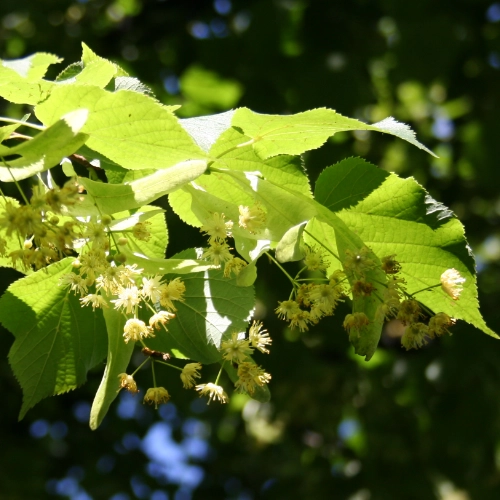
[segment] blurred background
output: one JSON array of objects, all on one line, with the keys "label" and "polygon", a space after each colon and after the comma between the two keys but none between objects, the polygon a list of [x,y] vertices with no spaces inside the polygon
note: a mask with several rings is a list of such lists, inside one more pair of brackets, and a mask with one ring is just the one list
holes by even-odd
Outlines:
[{"label": "blurred background", "polygon": [[[420,351],[404,352],[398,339],[385,334],[378,352],[368,364],[353,354],[341,325],[346,308],[303,335],[289,330],[273,314],[278,301],[288,298],[288,281],[263,259],[259,266],[257,314],[274,337],[270,356],[258,360],[272,373],[272,402],[263,405],[237,394],[228,405],[206,404],[192,393],[171,387],[172,402],[155,411],[127,393],[121,393],[101,427],[93,433],[87,425],[90,406],[105,364],[90,372],[87,385],[69,394],[44,400],[17,423],[22,394],[6,360],[13,338],[6,330],[0,330],[0,499],[153,500],[293,498],[302,499],[379,500],[398,499],[486,500],[500,498],[500,342],[461,322],[450,337],[433,342]],[[416,129],[418,138],[440,156],[438,160],[396,138],[362,132],[336,134],[322,149],[305,154],[305,162],[313,183],[322,169],[346,157],[359,155],[384,169],[415,178],[438,200],[451,207],[464,224],[477,261],[481,308],[489,326],[500,333],[500,123],[500,3],[480,0],[420,0],[412,3],[395,0],[113,0],[2,0],[0,7],[0,58],[14,59],[42,50],[64,57],[66,65],[80,59],[82,40],[101,56],[115,61],[151,87],[161,102],[181,104],[180,117],[217,113],[241,105],[263,113],[293,113],[324,106],[371,123],[391,115]],[[170,254],[202,243],[197,231],[184,227],[169,210]],[[5,269],[0,274],[0,292],[17,276]],[[2,100],[1,114],[19,113]],[[139,373],[138,382],[143,394],[149,381]],[[65,64],[52,67],[48,77],[53,79]]]}]

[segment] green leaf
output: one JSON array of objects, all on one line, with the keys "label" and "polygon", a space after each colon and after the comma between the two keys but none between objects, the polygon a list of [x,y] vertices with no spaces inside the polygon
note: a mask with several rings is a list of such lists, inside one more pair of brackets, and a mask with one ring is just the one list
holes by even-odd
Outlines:
[{"label": "green leaf", "polygon": [[19,124],[16,124],[4,126],[0,127],[0,143],[9,138],[12,133],[13,132],[19,127],[21,126],[20,122]]},{"label": "green leaf", "polygon": [[[177,309],[176,316],[168,325],[168,332],[162,330],[156,334],[156,338],[148,339],[148,346],[159,351],[168,352],[175,348],[189,358],[196,360],[204,364],[208,364],[220,361],[221,356],[218,350],[221,340],[231,336],[234,331],[244,331],[254,307],[254,292],[253,287],[237,287],[236,280],[224,278],[222,271],[207,271],[203,273],[198,273],[181,276],[186,288],[185,298],[184,302],[175,301]],[[178,259],[186,259],[196,257],[193,250],[183,252],[174,257]],[[168,275],[168,279],[174,279],[177,275]]]},{"label": "green leaf", "polygon": [[7,164],[11,169],[4,166],[0,167],[0,182],[12,182],[14,178],[18,180],[27,178],[35,174],[46,170],[60,163],[63,158],[70,155],[80,148],[88,138],[87,134],[80,133],[88,114],[85,108],[69,113],[32,139],[12,148],[0,145],[0,155],[4,157],[18,154],[20,157],[0,164]]},{"label": "green leaf", "polygon": [[389,133],[403,139],[433,155],[433,153],[415,139],[415,133],[406,125],[398,122],[391,117],[373,125],[369,125],[357,120],[345,117],[330,109],[320,108],[293,115],[266,115],[256,113],[246,108],[239,108],[233,117],[232,125],[241,129],[244,134],[252,140],[254,150],[262,158],[267,158],[281,154],[292,154],[297,155],[309,150],[319,148],[331,136],[340,131],[357,130],[369,130]]},{"label": "green leaf", "polygon": [[122,184],[112,184],[93,181],[89,179],[80,178],[79,182],[84,185],[91,200],[99,207],[102,212],[110,214],[143,206],[177,189],[183,185],[197,178],[205,172],[207,165],[205,160],[184,161],[167,169],[159,170],[150,175]]},{"label": "green leaf", "polygon": [[[415,297],[421,302],[435,312],[444,312],[452,317],[469,322],[489,335],[497,336],[485,323],[478,309],[475,264],[465,237],[462,224],[441,204],[437,204],[413,178],[404,180],[391,173],[380,187],[371,192],[366,198],[347,210],[339,211],[338,216],[380,257],[395,254],[402,267],[401,274],[407,282],[407,291],[411,293],[440,283],[440,276],[447,269],[456,268],[466,280],[463,291],[458,301],[454,301],[439,288],[420,293]],[[332,191],[327,198],[323,199],[320,191],[318,202],[328,202],[337,198],[336,192]],[[330,173],[326,173],[322,180],[331,179],[336,167],[329,167]],[[352,185],[353,193],[357,191],[356,186]],[[342,189],[342,195],[346,197],[346,190]]]},{"label": "green leaf", "polygon": [[115,91],[124,90],[128,90],[136,92],[143,94],[153,95],[152,89],[138,80],[137,78],[125,76],[120,76],[115,78]]},{"label": "green leaf", "polygon": [[2,66],[13,70],[28,81],[37,81],[43,78],[47,70],[50,65],[58,63],[62,61],[58,56],[48,53],[36,53],[23,59],[11,60],[2,60]]},{"label": "green leaf", "polygon": [[119,375],[126,372],[135,346],[134,342],[125,343],[123,335],[126,319],[123,314],[112,308],[108,308],[103,310],[108,339],[108,352],[106,366],[103,376],[92,405],[89,424],[91,429],[95,430],[99,427],[108,411],[110,406],[117,396],[119,391]]},{"label": "green leaf", "polygon": [[211,148],[221,134],[231,126],[231,121],[234,114],[234,109],[226,112],[213,115],[194,117],[195,118],[180,119],[179,121],[182,126],[193,138],[200,148],[207,152],[209,152]]},{"label": "green leaf", "polygon": [[315,198],[328,208],[334,212],[338,211],[356,204],[381,185],[388,176],[388,172],[382,170],[360,158],[348,158],[338,163],[331,167],[324,169],[317,180],[315,190]]},{"label": "green leaf", "polygon": [[78,298],[68,293],[67,289],[58,286],[59,278],[72,270],[70,257],[11,284],[0,300],[0,322],[17,337],[9,354],[9,360],[15,375],[23,390],[23,402],[19,418],[22,419],[28,410],[45,397],[66,392],[75,388],[85,382],[87,371],[98,363],[106,356],[106,339],[104,335],[104,322],[99,310],[94,314],[91,309],[81,307]]},{"label": "green leaf", "polygon": [[159,103],[149,96],[128,90],[121,90],[113,93],[94,86],[73,84],[58,87],[53,90],[49,98],[35,109],[36,116],[46,125],[52,124],[66,113],[74,109],[85,108],[89,110],[89,118],[81,131],[90,135],[86,145],[126,169],[167,168],[184,161],[196,159],[204,159],[206,155],[182,127],[169,108]]},{"label": "green leaf", "polygon": [[11,102],[19,104],[29,104],[34,105],[46,98],[54,83],[42,79],[49,65],[60,61],[57,57],[53,55],[45,53],[38,53],[23,59],[13,60],[2,60],[0,66],[0,96]]},{"label": "green leaf", "polygon": [[[303,166],[301,158],[296,156],[282,155],[264,160],[257,155],[253,148],[249,145],[245,147],[238,147],[249,139],[235,128],[230,128],[221,134],[210,150],[210,155],[216,159],[214,166],[221,168],[251,172],[260,172],[264,178],[276,184],[298,191],[305,195],[311,196],[311,192],[308,179]],[[211,190],[211,194],[217,194]]]},{"label": "green leaf", "polygon": [[304,253],[301,247],[302,237],[304,229],[306,223],[300,223],[287,231],[277,245],[275,254],[276,258],[279,262],[291,262],[300,260],[304,258]]}]

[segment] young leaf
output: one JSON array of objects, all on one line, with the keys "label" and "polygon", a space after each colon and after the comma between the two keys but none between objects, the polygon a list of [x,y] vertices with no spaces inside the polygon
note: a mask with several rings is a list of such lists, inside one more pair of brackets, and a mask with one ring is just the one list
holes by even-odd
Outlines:
[{"label": "young leaf", "polygon": [[70,257],[19,280],[11,284],[0,300],[0,322],[17,337],[9,353],[9,360],[15,375],[23,390],[23,402],[19,417],[21,420],[28,410],[45,397],[66,392],[75,388],[85,382],[87,371],[102,360],[106,353],[106,339],[104,333],[104,322],[99,311],[95,314],[90,308],[82,308],[77,297],[70,294],[67,289],[58,285],[59,278],[72,270]]},{"label": "young leaf", "polygon": [[0,157],[17,155],[21,157],[7,161],[0,161],[0,176],[0,182],[12,182],[14,178],[18,180],[27,178],[35,174],[46,170],[60,163],[63,158],[70,155],[83,145],[87,139],[87,135],[79,132],[83,126],[87,117],[87,112],[84,108],[68,113],[45,130],[32,139],[12,148],[0,145]]},{"label": "young leaf", "polygon": [[13,60],[2,60],[0,66],[0,96],[11,102],[19,104],[28,104],[35,105],[47,97],[54,83],[42,79],[48,66],[53,63],[60,61],[57,57],[50,54],[42,53],[38,53],[23,59]]},{"label": "young leaf", "polygon": [[125,343],[123,335],[126,318],[119,312],[112,308],[103,310],[108,339],[108,350],[107,361],[103,376],[92,405],[89,424],[91,429],[95,430],[99,427],[108,411],[111,404],[117,396],[119,391],[119,375],[126,372],[135,346],[134,342]]},{"label": "young leaf", "polygon": [[159,170],[150,175],[122,184],[111,184],[93,181],[89,179],[82,178],[78,179],[85,187],[90,198],[95,202],[102,212],[111,214],[125,210],[131,210],[147,204],[177,189],[183,185],[197,178],[205,172],[207,165],[206,160],[193,160],[182,162],[167,169]]},{"label": "young leaf", "polygon": [[58,87],[53,90],[49,98],[35,109],[36,116],[46,125],[52,124],[66,113],[74,109],[85,108],[89,110],[89,118],[82,132],[89,134],[88,147],[102,154],[114,162],[128,169],[144,169],[148,168],[163,169],[187,160],[204,159],[206,155],[182,127],[169,108],[159,103],[150,97],[133,91],[125,90],[110,92],[94,86],[73,84]]},{"label": "young leaf", "polygon": [[262,158],[267,158],[281,154],[300,154],[308,150],[319,148],[331,136],[340,131],[357,130],[368,130],[385,132],[399,137],[407,141],[433,155],[433,153],[415,139],[415,135],[407,125],[398,122],[392,118],[385,119],[377,124],[369,125],[354,119],[345,117],[330,109],[320,108],[293,115],[266,115],[256,113],[246,108],[241,108],[236,111],[232,121],[232,126],[241,129],[245,136],[251,138],[254,150]]}]

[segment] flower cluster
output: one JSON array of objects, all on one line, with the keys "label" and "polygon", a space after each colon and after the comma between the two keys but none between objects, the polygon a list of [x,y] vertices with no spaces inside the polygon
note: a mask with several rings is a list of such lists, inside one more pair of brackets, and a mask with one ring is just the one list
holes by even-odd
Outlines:
[{"label": "flower cluster", "polygon": [[229,220],[227,222],[224,214],[220,214],[216,212],[210,215],[200,229],[208,238],[209,247],[203,253],[201,257],[212,262],[214,266],[222,267],[224,264],[224,277],[229,278],[233,273],[236,277],[247,264],[245,261],[235,256],[231,253],[231,249],[227,241],[232,235],[231,231],[233,227],[233,222]]},{"label": "flower cluster", "polygon": [[[379,302],[373,318],[369,318],[366,313],[358,310],[346,316],[342,325],[352,338],[360,338],[372,322],[379,324],[396,317],[406,328],[401,342],[406,349],[418,348],[426,344],[428,340],[449,333],[449,327],[454,324],[454,320],[444,312],[433,313],[414,298],[416,294],[439,287],[454,300],[458,300],[463,288],[465,280],[456,269],[449,269],[442,273],[439,283],[410,294],[406,289],[406,281],[399,275],[402,267],[394,254],[378,258],[368,247],[364,246],[358,250],[346,249],[342,262],[343,270],[337,270],[328,277],[321,280],[305,280],[298,277],[304,269],[325,272],[328,268],[325,252],[306,247],[304,260],[305,266],[293,280],[294,287],[290,299],[280,302],[276,310],[278,317],[289,322],[290,328],[297,328],[301,331],[308,330],[310,324],[315,324],[324,316],[332,315],[337,304],[349,295],[356,299],[372,297]],[[385,283],[380,280],[380,269],[385,273]],[[313,281],[324,281],[317,284]]]},{"label": "flower cluster", "polygon": [[[0,236],[0,256],[11,258],[13,267],[27,270],[33,268],[38,270],[62,259],[73,251],[75,241],[82,237],[84,230],[83,223],[75,219],[66,216],[60,216],[70,207],[80,202],[82,189],[75,180],[71,179],[61,188],[48,189],[41,183],[34,187],[30,200],[23,205],[4,199],[3,207],[0,211],[0,226],[3,230],[6,238]],[[8,241],[13,242],[18,248],[7,253]]]}]

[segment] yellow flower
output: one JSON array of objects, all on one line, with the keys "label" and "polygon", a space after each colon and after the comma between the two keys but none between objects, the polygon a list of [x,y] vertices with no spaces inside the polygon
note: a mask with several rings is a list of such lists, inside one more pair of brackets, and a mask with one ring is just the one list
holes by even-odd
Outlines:
[{"label": "yellow flower", "polygon": [[467,280],[462,277],[458,271],[452,268],[447,270],[442,274],[440,279],[442,288],[453,300],[458,300],[463,288],[462,284]]},{"label": "yellow flower", "polygon": [[199,229],[205,234],[209,235],[209,243],[211,244],[215,242],[223,243],[229,235],[231,236],[230,230],[232,229],[233,223],[232,221],[225,222],[225,218],[224,214],[213,213],[211,217],[207,219],[204,225]]},{"label": "yellow flower", "polygon": [[257,386],[263,387],[262,386],[271,380],[271,375],[265,372],[264,369],[253,363],[249,362],[244,362],[239,365],[238,370],[238,379],[235,385],[237,392],[247,392],[249,395],[253,395]]},{"label": "yellow flower", "polygon": [[262,328],[263,326],[260,321],[254,321],[252,325],[249,330],[249,339],[252,346],[260,351],[264,353],[269,353],[269,350],[264,347],[267,345],[269,345],[273,342],[269,335],[268,331]]},{"label": "yellow flower", "polygon": [[365,313],[359,312],[354,312],[354,313],[346,315],[345,320],[344,318],[343,326],[349,334],[354,333],[359,337],[361,330],[370,323],[368,318]]},{"label": "yellow flower", "polygon": [[266,223],[266,213],[257,201],[253,207],[244,206],[240,205],[239,210],[240,215],[239,218],[239,226],[249,231],[250,233],[255,234],[262,230]]},{"label": "yellow flower", "polygon": [[242,362],[246,357],[252,354],[253,349],[249,344],[249,340],[244,338],[238,339],[240,333],[236,332],[232,334],[230,339],[226,340],[221,343],[220,350],[223,351],[223,358],[230,361],[238,363]]},{"label": "yellow flower", "polygon": [[405,331],[402,338],[402,344],[407,350],[412,349],[417,349],[421,347],[427,343],[426,337],[428,334],[428,326],[420,322],[416,323],[413,323],[408,326]]},{"label": "yellow flower", "polygon": [[127,321],[124,327],[124,332],[123,336],[126,343],[132,340],[134,342],[138,341],[142,338],[149,337],[153,337],[152,329],[147,327],[143,321],[138,319],[132,318]]},{"label": "yellow flower", "polygon": [[173,318],[175,317],[175,314],[169,312],[163,311],[159,311],[159,312],[150,317],[149,322],[150,327],[155,329],[160,330],[160,325],[161,323],[164,327],[166,323],[167,323]]},{"label": "yellow flower", "polygon": [[199,370],[201,370],[202,366],[200,363],[187,363],[184,367],[180,375],[181,380],[185,389],[192,388],[195,384],[195,378],[200,378]]},{"label": "yellow flower", "polygon": [[230,249],[226,242],[222,243],[216,241],[211,242],[209,247],[202,255],[202,259],[209,259],[215,266],[219,266],[223,263],[229,261],[235,257],[230,253]]},{"label": "yellow flower", "polygon": [[416,300],[412,299],[408,299],[401,302],[399,311],[397,317],[401,322],[405,325],[412,323],[416,323],[422,315],[420,306]]},{"label": "yellow flower", "polygon": [[290,328],[298,327],[301,332],[305,331],[309,329],[308,324],[312,321],[310,317],[310,312],[303,310],[299,310],[299,312],[291,315],[290,322]]},{"label": "yellow flower", "polygon": [[125,288],[119,288],[118,299],[110,300],[115,304],[115,308],[117,309],[124,308],[126,314],[131,314],[134,310],[137,305],[139,305],[141,300],[138,288],[135,286],[130,286],[130,285]]},{"label": "yellow flower", "polygon": [[170,396],[167,390],[163,387],[156,387],[154,388],[149,388],[147,391],[143,401],[145,403],[151,404],[155,403],[155,408],[157,409],[159,404],[166,403],[170,400]]},{"label": "yellow flower", "polygon": [[317,285],[312,285],[307,295],[310,301],[314,303],[318,307],[326,314],[332,314],[333,310],[335,307],[340,297],[338,287],[334,287],[329,284],[321,284]]},{"label": "yellow flower", "polygon": [[156,303],[160,301],[161,293],[161,287],[162,283],[161,282],[162,276],[157,275],[152,278],[148,279],[142,278],[143,283],[141,292],[143,296],[147,297],[152,303]]},{"label": "yellow flower", "polygon": [[90,294],[86,296],[79,299],[82,304],[82,307],[91,304],[94,312],[96,308],[107,308],[109,307],[105,299],[101,295],[97,294]]},{"label": "yellow flower", "polygon": [[233,273],[234,273],[237,277],[243,268],[247,266],[247,262],[237,257],[234,257],[227,262],[226,263],[224,267],[224,277],[229,278],[232,272]]},{"label": "yellow flower", "polygon": [[293,316],[301,311],[298,303],[292,300],[288,300],[279,302],[279,306],[275,310],[275,311],[280,319],[291,320]]},{"label": "yellow flower", "polygon": [[62,276],[59,280],[59,286],[63,286],[65,287],[69,286],[71,290],[78,294],[83,295],[87,293],[87,287],[85,282],[86,280],[79,275],[71,272]]},{"label": "yellow flower", "polygon": [[133,377],[132,376],[125,373],[122,373],[117,376],[120,380],[120,387],[117,392],[119,392],[122,388],[126,388],[125,389],[133,394],[135,394],[139,392],[137,385]]},{"label": "yellow flower", "polygon": [[183,294],[184,295],[186,288],[183,282],[178,278],[176,278],[168,283],[161,284],[160,289],[161,294],[160,299],[160,304],[164,307],[170,310],[174,311],[178,310],[174,306],[172,301],[178,300],[179,302],[184,300]]},{"label": "yellow flower", "polygon": [[428,335],[432,338],[443,335],[449,332],[448,327],[453,325],[456,322],[445,313],[441,312],[433,316],[429,321]]},{"label": "yellow flower", "polygon": [[211,383],[201,384],[196,386],[196,390],[200,392],[200,397],[205,395],[209,397],[208,405],[213,399],[218,399],[222,403],[226,403],[228,400],[228,396],[221,386]]},{"label": "yellow flower", "polygon": [[139,240],[145,241],[149,241],[151,237],[151,233],[149,227],[151,226],[151,222],[147,221],[145,222],[140,222],[136,223],[132,229],[132,233],[135,238]]},{"label": "yellow flower", "polygon": [[306,265],[308,270],[315,271],[317,270],[322,271],[326,271],[328,264],[324,259],[326,255],[324,250],[319,249],[315,248],[306,247],[304,261]]}]

